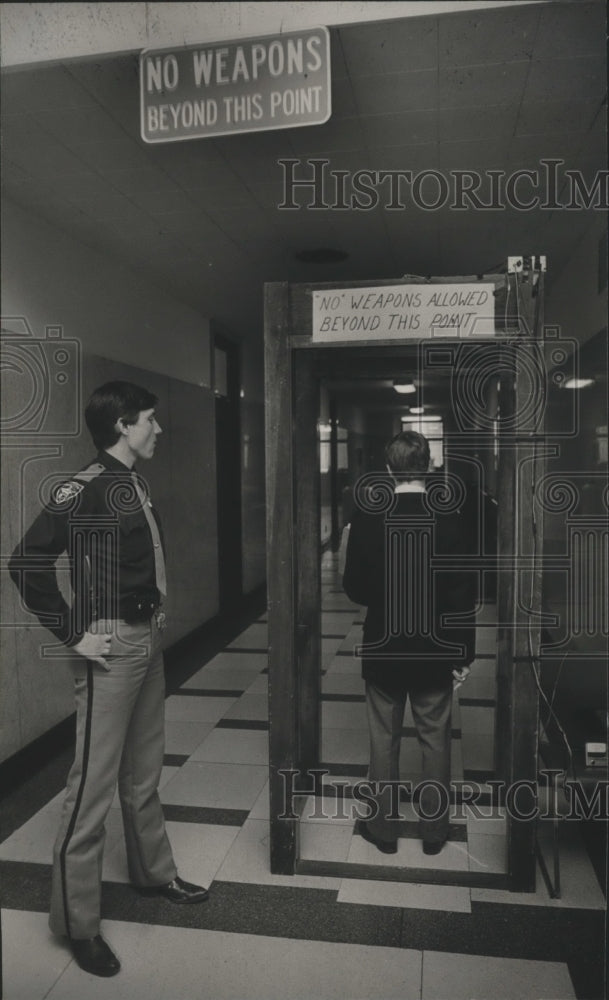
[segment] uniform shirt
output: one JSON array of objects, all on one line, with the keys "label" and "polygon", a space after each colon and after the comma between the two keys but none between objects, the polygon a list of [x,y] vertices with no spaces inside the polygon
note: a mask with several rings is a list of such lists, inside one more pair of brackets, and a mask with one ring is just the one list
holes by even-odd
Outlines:
[{"label": "uniform shirt", "polygon": [[[152,595],[158,603],[159,595],[156,585],[153,539],[130,469],[106,451],[100,451],[96,460],[56,489],[15,550],[9,562],[9,571],[28,609],[64,644],[73,645],[79,641],[94,619],[120,618],[120,604],[130,593],[141,592]],[[58,586],[56,564],[61,553],[67,553],[74,600],[70,608]],[[161,532],[157,513],[151,509]],[[145,482],[139,478],[140,485],[145,489]]]}]

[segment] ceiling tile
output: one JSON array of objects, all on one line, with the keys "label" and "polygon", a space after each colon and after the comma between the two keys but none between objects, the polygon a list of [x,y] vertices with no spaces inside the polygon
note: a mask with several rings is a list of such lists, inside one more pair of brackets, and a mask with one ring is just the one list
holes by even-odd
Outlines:
[{"label": "ceiling tile", "polygon": [[139,54],[134,54],[108,58],[100,57],[94,61],[74,61],[65,66],[65,70],[82,88],[93,96],[100,105],[108,110],[116,120],[121,122],[133,135],[139,135]]},{"label": "ceiling tile", "polygon": [[278,211],[274,214],[273,221],[274,227],[280,234],[280,238],[289,245],[297,249],[334,245],[336,238],[336,227],[340,225],[340,213],[330,210],[316,210],[312,209],[295,212]]},{"label": "ceiling tile", "polygon": [[158,192],[178,190],[177,184],[167,174],[151,168],[123,169],[106,170],[105,175],[108,181],[113,187],[127,195],[137,192],[147,191]]},{"label": "ceiling tile", "polygon": [[261,239],[268,234],[269,222],[263,210],[249,210],[218,208],[209,207],[208,212],[210,217],[220,230],[226,234],[229,238],[242,240]]},{"label": "ceiling tile", "polygon": [[467,12],[451,14],[439,18],[439,58],[441,67],[474,65],[484,62],[512,62],[530,58],[539,20],[539,13],[533,6],[516,8],[516,7],[482,10],[478,13]]},{"label": "ceiling tile", "polygon": [[438,169],[438,146],[434,143],[418,146],[388,147],[371,150],[371,156],[373,168],[378,171],[409,171],[414,175],[422,171]]},{"label": "ceiling tile", "polygon": [[86,194],[78,196],[75,192],[69,192],[66,197],[72,203],[78,204],[91,218],[98,220],[105,220],[109,225],[112,220],[121,220],[126,218],[128,213],[133,210],[133,202],[124,195],[112,190],[107,184],[105,189],[96,193],[96,197],[90,197]]},{"label": "ceiling tile", "polygon": [[438,100],[440,108],[475,108],[486,105],[498,105],[511,104],[519,99],[526,81],[529,68],[528,61],[461,67],[447,67],[440,71]]},{"label": "ceiling tile", "polygon": [[[328,163],[327,171],[335,170],[340,171],[345,171],[352,173],[360,169],[366,169],[370,164],[370,156],[361,149],[357,151],[331,151],[326,155],[330,162]],[[309,177],[313,176],[312,168],[303,165],[302,169],[296,172],[296,176]],[[282,169],[281,176],[283,181],[284,174]],[[318,154],[322,159],[324,154]],[[307,160],[303,160],[304,165]]]},{"label": "ceiling tile", "polygon": [[184,247],[197,254],[202,255],[207,259],[234,250],[234,239],[222,232],[212,220],[208,220],[206,224],[190,231],[178,234]]},{"label": "ceiling tile", "polygon": [[72,142],[71,147],[73,153],[81,162],[100,172],[110,169],[116,169],[118,164],[123,169],[143,168],[149,165],[149,160],[144,150],[130,138],[126,137],[117,141],[85,141],[81,143]]},{"label": "ceiling tile", "polygon": [[332,77],[331,90],[331,120],[344,117],[353,117],[356,113],[356,105],[351,81],[347,78],[337,80]]},{"label": "ceiling tile", "polygon": [[474,108],[440,108],[438,115],[438,125],[439,137],[442,141],[469,140],[504,139],[513,136],[517,118],[519,102],[515,101],[507,104],[478,106]]},{"label": "ceiling tile", "polygon": [[535,57],[539,59],[598,54],[606,39],[607,7],[604,0],[597,0],[593,3],[583,2],[567,4],[554,4],[540,8],[540,24],[535,47]]},{"label": "ceiling tile", "polygon": [[238,156],[269,157],[278,155],[285,148],[285,136],[291,131],[281,129],[239,134],[222,137],[214,140],[214,148],[221,157],[234,158]]},{"label": "ceiling tile", "polygon": [[129,196],[130,201],[148,214],[160,219],[169,214],[173,213],[192,214],[195,210],[195,205],[191,197],[186,193],[180,190],[164,191],[160,197],[157,191],[140,190],[132,192]]},{"label": "ceiling tile", "polygon": [[[548,254],[553,276],[566,260],[594,212],[492,212],[423,209],[414,205],[407,182],[403,192],[404,208],[389,210],[391,187],[374,177],[378,192],[376,210],[336,208],[335,171],[395,171],[472,170],[536,168],[541,158],[555,155],[584,170],[587,186],[595,184],[606,143],[604,109],[599,113],[605,90],[604,2],[556,3],[505,7],[331,29],[334,114],[326,125],[153,145],[144,145],[139,134],[138,54],[73,62],[64,66],[3,74],[3,173],[8,195],[55,226],[109,255],[203,311],[248,332],[261,316],[263,280],[364,280],[403,274],[451,274],[488,269],[511,253],[534,249]],[[279,159],[296,159],[295,178],[312,181],[312,159],[325,159],[323,195],[328,208],[281,211],[285,173]],[[351,256],[342,264],[310,268],[294,259],[294,250],[327,245],[347,250]],[[308,206],[313,196],[311,186],[293,192],[297,203]],[[242,294],[232,295],[237,270]],[[484,201],[486,178],[476,192]]]},{"label": "ceiling tile", "polygon": [[358,117],[335,120],[315,127],[306,127],[290,130],[290,143],[296,155],[316,154],[320,152],[339,151],[356,151],[363,147],[362,136]]},{"label": "ceiling tile", "polygon": [[66,184],[65,178],[71,175],[81,174],[88,174],[95,176],[94,171],[90,170],[79,158],[76,154],[57,142],[49,140],[44,143],[43,148],[44,152],[42,158],[35,155],[36,148],[33,144],[29,149],[28,164],[28,170],[33,176],[49,178],[54,178],[58,188]]},{"label": "ceiling tile", "polygon": [[607,144],[608,136],[606,122],[606,108],[602,107],[597,115],[594,122],[583,138],[580,155],[596,159],[598,165],[607,167]]},{"label": "ceiling tile", "polygon": [[407,19],[344,27],[339,30],[348,73],[351,78],[417,70],[432,69],[437,66],[437,22],[435,18],[407,18]]},{"label": "ceiling tile", "polygon": [[347,79],[347,69],[344,57],[339,28],[330,28],[330,54],[331,76],[332,80]]},{"label": "ceiling tile", "polygon": [[283,176],[278,175],[274,181],[268,177],[265,183],[255,181],[249,185],[250,192],[256,204],[265,209],[274,209],[283,201]]},{"label": "ceiling tile", "polygon": [[[8,113],[5,108],[2,115],[2,154],[9,159],[19,160],[40,159],[39,150],[44,149],[47,143],[51,141],[49,133],[31,116],[25,113]],[[15,105],[11,104],[7,106],[14,109]]]},{"label": "ceiling tile", "polygon": [[96,107],[96,99],[76,82],[72,76],[61,65],[47,68],[24,69],[5,71],[2,77],[2,97],[3,109],[18,106],[24,112],[34,112],[57,109]]},{"label": "ceiling tile", "polygon": [[524,103],[563,100],[567,102],[589,101],[601,101],[605,94],[607,83],[605,57],[596,56],[545,60],[536,60],[532,62],[523,97]]},{"label": "ceiling tile", "polygon": [[592,124],[598,109],[597,105],[588,101],[538,101],[524,103],[520,108],[514,134],[518,136],[528,136],[549,133],[564,133],[585,131]]},{"label": "ceiling tile", "polygon": [[390,114],[370,116],[362,116],[360,120],[363,133],[367,144],[371,147],[404,146],[427,144],[435,142],[438,136],[437,116],[426,111],[412,111],[399,114]]},{"label": "ceiling tile", "polygon": [[213,207],[219,209],[249,208],[254,206],[254,201],[249,191],[241,184],[228,181],[224,185],[206,186],[199,188],[188,188],[187,193],[193,204],[204,210]]},{"label": "ceiling tile", "polygon": [[359,114],[371,115],[423,109],[434,109],[437,103],[437,72],[433,70],[424,70],[417,72],[393,73],[381,76],[360,77],[353,80],[354,94]]},{"label": "ceiling tile", "polygon": [[159,226],[166,232],[182,236],[184,241],[192,242],[198,247],[214,238],[217,234],[217,228],[210,219],[208,215],[199,208],[192,205],[187,211],[168,212],[156,216]]},{"label": "ceiling tile", "polygon": [[81,172],[66,173],[53,178],[52,189],[58,197],[63,198],[68,203],[86,206],[113,194],[111,187],[105,179],[89,170]]},{"label": "ceiling tile", "polygon": [[482,140],[444,142],[439,144],[439,163],[441,168],[447,170],[483,170],[499,168],[505,163],[508,151],[511,147],[513,140],[507,139],[484,139]]},{"label": "ceiling tile", "polygon": [[217,160],[196,162],[192,160],[181,163],[177,160],[173,161],[172,165],[164,168],[163,175],[172,178],[175,185],[186,191],[206,187],[241,183],[239,179],[229,164],[218,156]]},{"label": "ceiling tile", "polygon": [[427,246],[436,239],[439,221],[435,212],[426,212],[413,205],[409,205],[406,209],[399,211],[385,210],[385,227],[392,243],[398,246],[415,244]]},{"label": "ceiling tile", "polygon": [[224,159],[219,150],[219,142],[209,138],[171,142],[152,145],[139,142],[140,146],[145,152],[151,164],[169,170],[173,167],[180,166],[197,166],[218,164],[223,165]]},{"label": "ceiling tile", "polygon": [[68,108],[37,112],[33,115],[39,123],[44,128],[68,147],[87,141],[119,141],[125,138],[125,132],[101,106],[86,108]]},{"label": "ceiling tile", "polygon": [[563,159],[567,167],[574,167],[577,161],[577,155],[583,141],[583,133],[561,133],[552,135],[540,136],[521,136],[512,140],[509,149],[508,162],[513,165],[528,165],[533,168],[537,165],[541,159]]}]

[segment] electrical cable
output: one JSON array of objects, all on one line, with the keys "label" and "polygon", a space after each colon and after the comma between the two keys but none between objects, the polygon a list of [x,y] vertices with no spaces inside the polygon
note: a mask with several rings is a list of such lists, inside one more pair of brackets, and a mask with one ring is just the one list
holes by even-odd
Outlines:
[{"label": "electrical cable", "polygon": [[[554,721],[564,741],[568,756],[568,765],[567,770],[572,770],[574,781],[577,778],[573,751],[566,734],[553,708],[558,683],[567,654],[563,656],[554,684],[551,703],[542,688],[540,673],[541,660],[540,649],[536,654],[533,647],[532,622],[535,579],[538,566],[538,528],[535,504],[535,498],[537,489],[538,431],[544,408],[541,408],[533,433],[533,455],[530,488],[531,492],[531,515],[532,537],[533,542],[529,600],[528,604],[527,639],[529,658],[536,686],[540,696],[548,707],[549,719]],[[520,317],[520,306],[518,294],[518,275],[515,275],[517,310],[517,316]],[[536,329],[539,309],[539,301],[537,305],[534,329]]]}]

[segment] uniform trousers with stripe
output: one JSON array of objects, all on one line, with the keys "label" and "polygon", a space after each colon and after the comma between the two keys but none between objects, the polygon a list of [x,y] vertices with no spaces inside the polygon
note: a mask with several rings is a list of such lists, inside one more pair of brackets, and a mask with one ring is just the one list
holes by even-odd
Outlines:
[{"label": "uniform trousers with stripe", "polygon": [[60,825],[54,848],[51,903],[49,924],[53,932],[75,940],[95,937],[99,933],[102,867],[106,820],[118,784],[130,880],[136,887],[150,887],[165,884],[176,878],[176,868],[166,831],[158,789],[164,754],[164,708],[165,684],[159,631],[153,621],[129,626],[124,621],[96,622],[97,631],[111,633],[110,653],[106,658],[107,667],[74,655],[73,665],[76,705],[76,738],[75,759],[69,774]]},{"label": "uniform trousers with stripe", "polygon": [[430,686],[417,682],[409,683],[405,680],[395,684],[376,683],[367,678],[365,688],[370,744],[370,763],[368,776],[371,783],[378,783],[378,794],[374,795],[375,809],[368,822],[369,830],[380,840],[394,842],[398,836],[397,813],[398,794],[395,785],[400,780],[400,754],[403,722],[406,704],[409,697],[422,758],[420,798],[418,804],[420,838],[429,843],[442,842],[447,839],[449,827],[449,800],[451,753],[451,721],[453,690],[452,679]]}]

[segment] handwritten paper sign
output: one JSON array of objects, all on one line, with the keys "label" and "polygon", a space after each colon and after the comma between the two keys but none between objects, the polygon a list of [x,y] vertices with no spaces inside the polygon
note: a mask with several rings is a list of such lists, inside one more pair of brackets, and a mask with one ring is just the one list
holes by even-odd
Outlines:
[{"label": "handwritten paper sign", "polygon": [[467,338],[495,336],[494,301],[494,284],[490,282],[471,283],[460,283],[378,286],[365,288],[333,289],[313,292],[313,309],[312,340],[321,342],[437,338]]},{"label": "handwritten paper sign", "polygon": [[330,42],[328,28],[321,27],[256,38],[144,52],[140,57],[141,136],[147,143],[155,143],[316,124],[328,121],[331,111],[330,64]]}]

